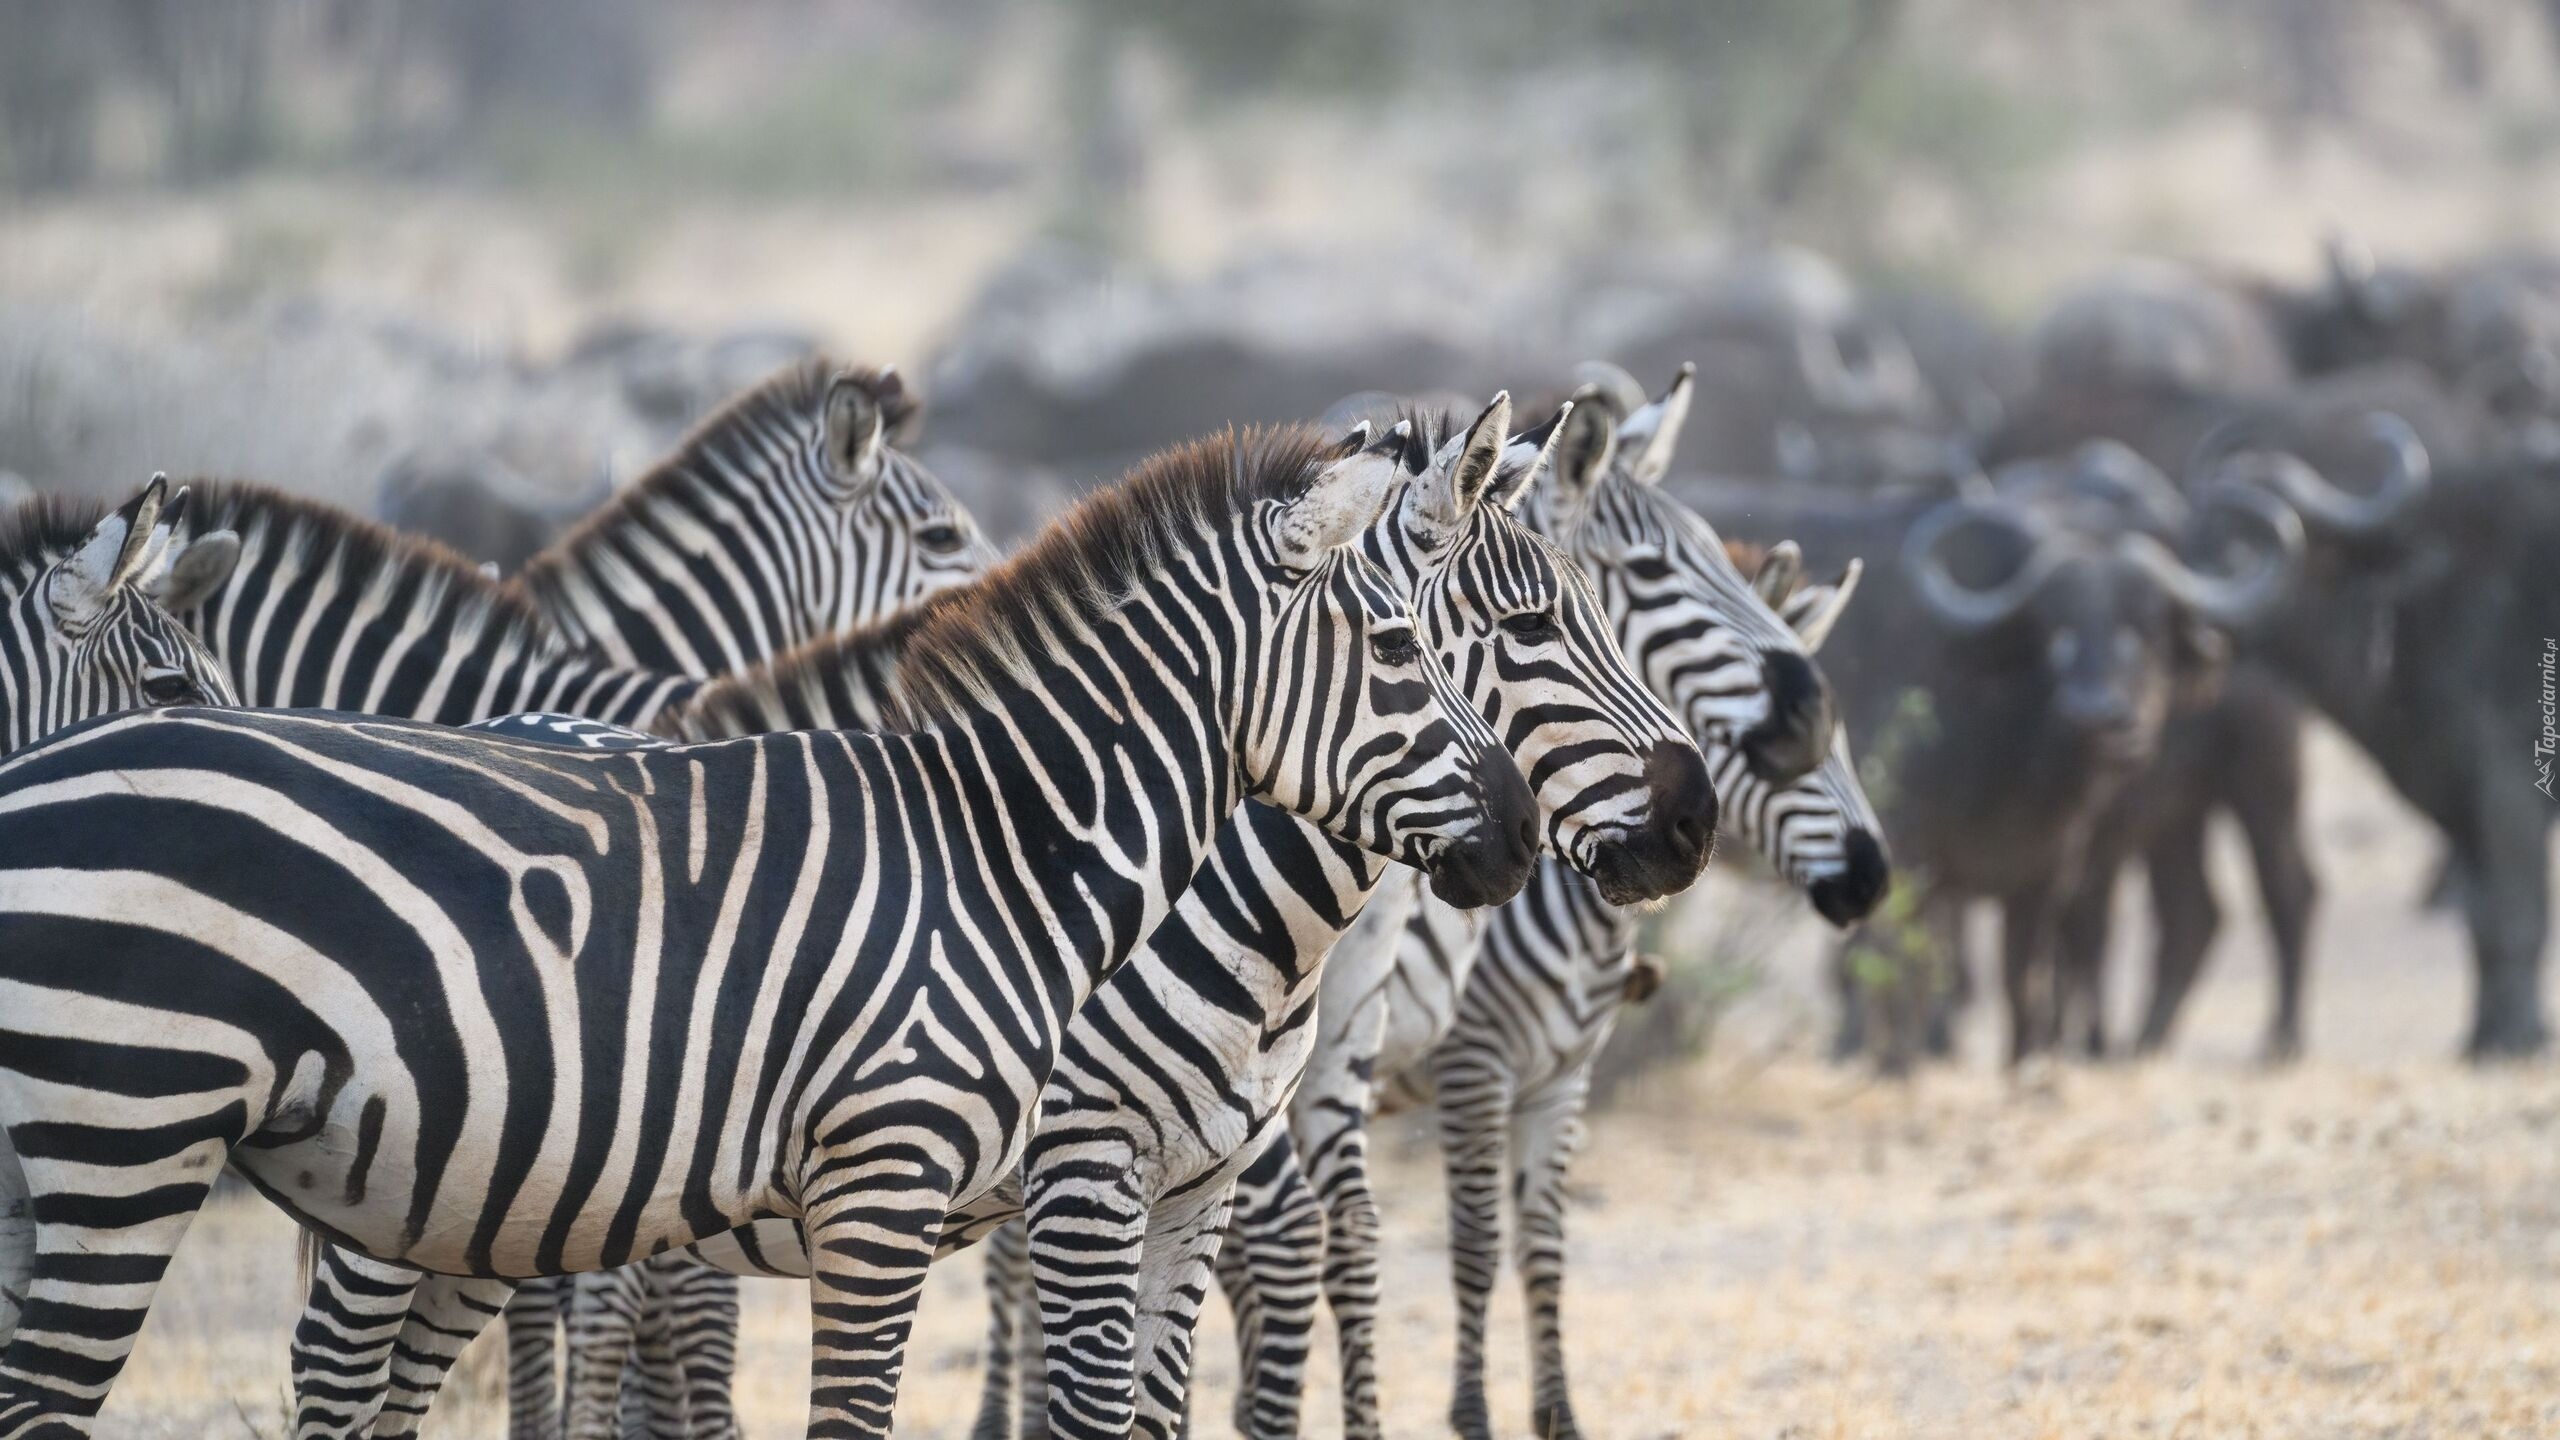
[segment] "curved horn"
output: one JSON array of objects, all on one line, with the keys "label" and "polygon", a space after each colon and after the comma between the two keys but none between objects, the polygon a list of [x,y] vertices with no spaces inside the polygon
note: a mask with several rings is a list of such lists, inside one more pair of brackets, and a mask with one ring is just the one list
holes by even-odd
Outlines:
[{"label": "curved horn", "polygon": [[2244,626],[2264,615],[2284,596],[2294,578],[2305,542],[2301,521],[2290,505],[2263,490],[2240,484],[2218,484],[2206,492],[2204,515],[2225,512],[2238,515],[2260,527],[2268,542],[2256,548],[2258,560],[2247,572],[2229,577],[2199,572],[2150,535],[2131,531],[2118,538],[2117,551],[2152,575],[2180,603],[2225,630]]},{"label": "curved horn", "polygon": [[2425,491],[2431,480],[2431,463],[2423,443],[2405,418],[2384,410],[2368,415],[2365,426],[2367,436],[2384,449],[2390,462],[2381,482],[2370,495],[2359,496],[2343,490],[2299,457],[2283,451],[2250,451],[2230,456],[2220,467],[2223,477],[2272,488],[2310,524],[2346,536],[2372,535],[2390,523]]},{"label": "curved horn", "polygon": [[[1903,563],[1919,599],[1948,627],[1962,633],[1978,632],[2006,621],[2022,609],[2061,562],[2061,550],[2017,509],[2004,503],[1962,499],[1945,502],[1924,514],[1905,538]],[[1978,527],[2009,531],[2031,547],[2011,577],[1987,589],[1977,589],[1955,579],[1938,552],[1950,536]]]},{"label": "curved horn", "polygon": [[2136,511],[2149,527],[2172,532],[2184,529],[2192,520],[2193,510],[2186,496],[2139,452],[2113,439],[2103,439],[2085,443],[2072,455],[2071,488],[2083,495]]}]

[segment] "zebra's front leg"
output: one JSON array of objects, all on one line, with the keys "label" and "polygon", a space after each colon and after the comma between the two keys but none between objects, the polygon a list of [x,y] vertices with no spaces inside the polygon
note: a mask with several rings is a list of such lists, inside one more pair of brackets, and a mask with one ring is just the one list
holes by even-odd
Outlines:
[{"label": "zebra's front leg", "polygon": [[423,1277],[393,1348],[387,1391],[371,1430],[374,1440],[392,1440],[417,1434],[434,1399],[463,1351],[505,1308],[517,1282],[500,1279],[439,1276]]},{"label": "zebra's front leg", "polygon": [[1490,1440],[1491,1430],[1485,1386],[1485,1348],[1488,1301],[1499,1271],[1501,1243],[1501,1187],[1505,1153],[1505,1133],[1516,1089],[1507,1073],[1482,1055],[1469,1051],[1435,1057],[1434,1068],[1448,1205],[1452,1276],[1456,1299],[1456,1339],[1450,1424],[1464,1440]]},{"label": "zebra's front leg", "polygon": [[1034,1162],[1028,1167],[1025,1214],[1037,1303],[1037,1323],[1046,1382],[1046,1432],[1070,1440],[1127,1436],[1136,1418],[1138,1283],[1149,1219],[1147,1195],[1125,1151],[1106,1160],[1084,1155],[1063,1176]]},{"label": "zebra's front leg", "polygon": [[989,1307],[986,1365],[980,1408],[971,1432],[972,1440],[1008,1440],[1012,1432],[1010,1409],[1013,1403],[1018,1350],[1016,1321],[1031,1282],[1026,1223],[1020,1220],[1005,1223],[990,1236],[984,1249]]},{"label": "zebra's front leg", "polygon": [[559,1425],[558,1333],[570,1284],[569,1277],[551,1276],[521,1282],[505,1308],[508,1361],[509,1440],[557,1440]]},{"label": "zebra's front leg", "polygon": [[649,1298],[645,1275],[638,1265],[627,1265],[615,1269],[578,1275],[573,1279],[567,1316],[568,1356],[566,1371],[565,1434],[569,1440],[620,1440],[623,1381],[643,1309]]},{"label": "zebra's front leg", "polygon": [[1234,1182],[1222,1180],[1160,1201],[1151,1213],[1140,1262],[1134,1355],[1138,1363],[1136,1435],[1171,1440],[1187,1431],[1188,1396],[1196,1328],[1231,1211]]},{"label": "zebra's front leg", "polygon": [[811,1440],[868,1440],[889,1435],[903,1364],[925,1278],[951,1203],[951,1188],[918,1179],[936,1173],[921,1155],[906,1151],[871,1162],[823,1166],[802,1188],[806,1209],[802,1220],[811,1264],[810,1297],[812,1319]]},{"label": "zebra's front leg", "polygon": [[1513,1187],[1517,1209],[1516,1260],[1522,1281],[1531,1351],[1533,1387],[1532,1434],[1540,1440],[1578,1440],[1579,1433],[1569,1396],[1561,1329],[1561,1294],[1566,1263],[1564,1224],[1566,1178],[1582,1137],[1589,1071],[1587,1064],[1521,1103],[1512,1121]]},{"label": "zebra's front leg", "polygon": [[396,1345],[424,1273],[314,1240],[305,1240],[316,1249],[305,1308],[289,1347],[290,1376],[295,1398],[295,1440],[333,1440],[366,1435],[385,1400]]},{"label": "zebra's front leg", "polygon": [[739,1433],[734,1396],[740,1306],[738,1277],[690,1258],[669,1255],[648,1262],[663,1297],[659,1308],[667,1323],[675,1373],[680,1377],[683,1412],[691,1440],[735,1440]]},{"label": "zebra's front leg", "polygon": [[1294,1440],[1299,1433],[1305,1370],[1320,1293],[1325,1240],[1323,1212],[1299,1165],[1293,1141],[1286,1133],[1275,1135],[1238,1180],[1228,1230],[1215,1264],[1234,1311],[1239,1351],[1239,1380],[1232,1423],[1249,1440]]}]

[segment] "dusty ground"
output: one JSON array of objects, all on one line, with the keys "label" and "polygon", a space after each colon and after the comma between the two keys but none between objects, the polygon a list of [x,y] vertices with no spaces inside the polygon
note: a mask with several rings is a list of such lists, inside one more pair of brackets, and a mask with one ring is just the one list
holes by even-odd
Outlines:
[{"label": "dusty ground", "polygon": [[[2560,1073],[2549,1065],[2476,1073],[2449,1062],[2466,1005],[2457,930],[2409,905],[2426,848],[2358,764],[2330,749],[2314,821],[2331,890],[2311,1014],[2312,1062],[2279,1074],[2249,1063],[2266,988],[2251,904],[2230,886],[2233,924],[2176,1055],[2156,1063],[1999,1078],[1980,1023],[1970,1063],[1892,1088],[1816,1062],[1813,947],[1791,948],[1699,1066],[1649,1083],[1598,1123],[1573,1224],[1568,1336],[1582,1414],[1594,1436],[1897,1437],[2518,1437],[2560,1434]],[[282,1436],[285,1340],[294,1308],[290,1232],[252,1199],[211,1214],[190,1241],[100,1434]],[[1437,1169],[1426,1129],[1402,1119],[1383,1145],[1388,1269],[1383,1381],[1392,1434],[1440,1434],[1450,1330]],[[960,1435],[974,1410],[982,1304],[976,1260],[962,1257],[935,1274],[902,1403],[905,1434]],[[751,1285],[744,1401],[752,1435],[797,1433],[807,1327],[794,1286]],[[503,1433],[495,1350],[484,1341],[437,1420],[443,1437]],[[1506,1292],[1496,1316],[1496,1414],[1509,1434],[1526,1433],[1517,1305]],[[1223,1314],[1212,1321],[1200,1415],[1223,1416],[1234,1381]],[[1320,1361],[1309,1432],[1333,1435],[1330,1367]]]}]

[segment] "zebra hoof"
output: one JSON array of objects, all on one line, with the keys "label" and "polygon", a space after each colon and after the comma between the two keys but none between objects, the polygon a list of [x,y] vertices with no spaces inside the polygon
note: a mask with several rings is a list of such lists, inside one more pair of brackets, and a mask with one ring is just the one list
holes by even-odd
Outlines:
[{"label": "zebra hoof", "polygon": [[1580,1433],[1569,1403],[1559,1403],[1554,1405],[1538,1407],[1533,1413],[1531,1432],[1541,1440],[1580,1440]]}]

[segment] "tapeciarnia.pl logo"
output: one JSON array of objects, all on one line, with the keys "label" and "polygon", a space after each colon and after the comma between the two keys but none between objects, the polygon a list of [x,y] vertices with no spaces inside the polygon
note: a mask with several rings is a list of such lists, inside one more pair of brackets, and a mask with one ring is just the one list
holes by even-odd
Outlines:
[{"label": "tapeciarnia.pl logo", "polygon": [[2546,637],[2539,660],[2540,692],[2540,733],[2534,748],[2536,779],[2535,788],[2549,798],[2554,798],[2554,767],[2555,749],[2560,749],[2560,733],[2555,730],[2555,683],[2555,671],[2560,671],[2560,643]]}]

